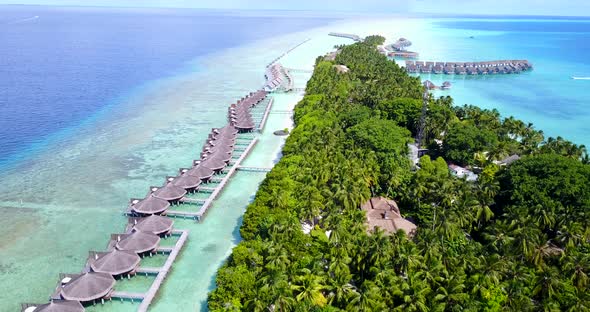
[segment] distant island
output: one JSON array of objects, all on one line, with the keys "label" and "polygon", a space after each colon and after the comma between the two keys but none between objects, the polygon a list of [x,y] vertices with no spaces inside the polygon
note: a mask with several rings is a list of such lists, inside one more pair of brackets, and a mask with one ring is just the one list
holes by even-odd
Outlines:
[{"label": "distant island", "polygon": [[[503,118],[498,111],[469,106],[454,106],[451,96],[436,98],[426,93],[423,84],[376,49],[385,42],[382,36],[369,36],[351,45],[338,47],[338,52],[318,58],[304,98],[295,108],[295,125],[286,142],[281,160],[269,173],[246,211],[240,231],[243,240],[233,251],[228,261],[218,272],[215,290],[209,294],[210,311],[424,311],[437,310],[495,311],[506,310],[531,311],[585,311],[590,305],[589,279],[590,267],[590,160],[585,148],[561,138],[547,138],[532,125],[511,117]],[[409,147],[417,149],[421,157],[415,160],[409,156]]]}]

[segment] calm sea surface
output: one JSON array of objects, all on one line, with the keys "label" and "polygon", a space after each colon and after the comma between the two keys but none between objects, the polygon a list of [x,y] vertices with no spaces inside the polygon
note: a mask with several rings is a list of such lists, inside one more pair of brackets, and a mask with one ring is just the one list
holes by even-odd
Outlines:
[{"label": "calm sea surface", "polygon": [[543,19],[456,19],[434,21],[430,36],[439,44],[420,51],[423,59],[459,61],[478,61],[500,59],[527,59],[533,63],[534,70],[525,74],[481,77],[446,77],[439,75],[429,75],[437,82],[451,80],[454,84],[453,90],[439,94],[449,94],[455,98],[456,105],[471,104],[489,108],[497,108],[503,116],[513,115],[527,122],[533,122],[537,128],[545,131],[546,136],[561,136],[578,144],[590,145],[590,80],[572,80],[572,76],[590,77],[590,62],[588,58],[590,47],[590,19]]},{"label": "calm sea surface", "polygon": [[[590,145],[589,81],[573,80],[569,76],[590,76],[590,24],[589,20],[513,19],[369,19],[340,21],[311,17],[300,17],[301,13],[281,14],[182,10],[129,10],[0,6],[0,167],[4,175],[0,187],[0,226],[4,233],[0,241],[0,311],[16,311],[21,301],[45,302],[60,272],[79,272],[90,250],[103,250],[109,234],[122,231],[126,219],[120,215],[130,197],[143,197],[149,185],[161,185],[163,178],[190,164],[211,128],[225,124],[226,105],[262,85],[264,65],[289,48],[309,38],[313,39],[282,60],[286,67],[310,69],[316,57],[347,41],[325,35],[330,31],[350,32],[362,35],[381,33],[391,40],[407,36],[414,44],[411,49],[419,52],[422,60],[445,61],[468,61],[502,59],[529,59],[536,69],[526,74],[485,77],[422,75],[438,84],[450,79],[454,88],[437,94],[454,96],[457,105],[467,103],[499,110],[503,116],[515,115],[554,136],[560,135],[575,142]],[[265,174],[237,173],[202,224],[177,219],[175,226],[192,231],[188,242],[153,307],[153,311],[204,310],[207,292],[213,288],[215,271],[239,240],[238,230],[244,209]],[[289,115],[272,113],[258,146],[246,161],[247,166],[270,167],[276,160],[284,139],[273,136],[272,131],[291,126]],[[300,97],[296,95],[277,95],[273,109],[290,110]],[[88,311],[133,311],[137,305],[114,302],[92,308]],[[152,280],[139,278],[115,287],[133,292],[147,288]],[[296,76],[296,87],[304,87],[308,75]]]},{"label": "calm sea surface", "polygon": [[[0,6],[0,167],[4,176],[0,185],[0,226],[4,233],[0,239],[0,311],[17,311],[21,302],[45,302],[55,286],[60,272],[80,272],[90,250],[104,250],[110,234],[122,231],[127,220],[121,215],[130,197],[144,197],[150,185],[161,185],[165,177],[192,163],[211,128],[225,125],[227,105],[263,85],[264,66],[291,47],[313,36],[307,31],[334,21],[330,19],[280,13],[234,12],[183,10],[155,10]],[[153,306],[153,311],[194,310],[204,309],[207,293],[214,285],[213,280],[216,270],[239,239],[238,230],[242,214],[265,174],[238,173],[212,207],[205,223],[198,224],[190,220],[177,220],[175,227],[191,230],[191,236],[160,293],[164,295]],[[261,135],[261,143],[247,161],[254,166],[272,166],[285,139],[272,136],[272,131],[290,126],[290,115],[278,114],[268,120],[269,130]],[[311,68],[316,56],[344,41],[326,37],[327,30],[321,30],[321,39],[284,59],[286,66]],[[145,291],[152,280],[138,278],[117,284],[116,290]],[[113,302],[87,311],[135,311],[138,304]],[[276,109],[287,109],[297,101],[297,95],[275,100]],[[162,259],[147,261],[148,266]]]}]

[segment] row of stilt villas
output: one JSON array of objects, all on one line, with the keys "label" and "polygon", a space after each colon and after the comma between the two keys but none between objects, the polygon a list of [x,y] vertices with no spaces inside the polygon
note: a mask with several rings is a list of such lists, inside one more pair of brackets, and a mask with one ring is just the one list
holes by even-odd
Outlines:
[{"label": "row of stilt villas", "polygon": [[158,251],[161,238],[172,234],[174,221],[165,214],[172,204],[178,203],[189,193],[198,191],[201,185],[209,181],[216,173],[220,173],[230,163],[238,133],[252,131],[255,126],[249,111],[253,107],[265,99],[268,94],[265,90],[251,93],[231,106],[229,110],[230,123],[224,127],[212,129],[201,151],[199,160],[194,160],[191,168],[180,169],[178,175],[167,177],[163,185],[151,187],[144,199],[131,199],[127,213],[129,215],[126,233],[111,235],[106,251],[91,251],[85,267],[81,273],[71,274],[62,273],[55,291],[50,297],[50,302],[45,304],[36,304],[26,303],[21,305],[22,311],[31,312],[76,312],[85,311],[84,307],[111,299],[117,279],[134,276],[139,269],[141,257]]},{"label": "row of stilt villas", "polygon": [[270,65],[267,69],[265,73],[266,82],[264,88],[264,90],[271,92],[276,91],[280,89],[284,89],[286,91],[292,90],[294,81],[290,74],[288,70],[283,67],[280,63],[275,63]]},{"label": "row of stilt villas", "polygon": [[228,117],[230,124],[235,127],[238,131],[243,132],[248,132],[253,131],[255,127],[255,123],[250,112],[251,108],[257,105],[261,102],[266,98],[268,93],[263,90],[252,93],[248,96],[242,99],[236,103],[231,105],[228,109]]},{"label": "row of stilt villas", "polygon": [[520,73],[524,71],[531,70],[533,67],[529,61],[525,60],[505,60],[478,62],[434,62],[414,61],[408,60],[405,64],[406,71],[409,73],[423,73],[446,74],[471,75],[504,74]]}]

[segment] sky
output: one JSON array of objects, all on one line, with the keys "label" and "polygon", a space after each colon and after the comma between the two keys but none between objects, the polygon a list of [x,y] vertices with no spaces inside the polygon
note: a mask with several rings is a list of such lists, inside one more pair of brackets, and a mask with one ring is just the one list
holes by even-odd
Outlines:
[{"label": "sky", "polygon": [[84,0],[0,0],[0,4],[30,4],[53,5],[80,5],[103,6],[144,7],[172,7],[234,9],[294,10],[343,11],[387,13],[439,13],[443,14],[508,15],[550,15],[573,16],[590,16],[590,0],[563,0],[559,1],[551,0],[220,0]]}]

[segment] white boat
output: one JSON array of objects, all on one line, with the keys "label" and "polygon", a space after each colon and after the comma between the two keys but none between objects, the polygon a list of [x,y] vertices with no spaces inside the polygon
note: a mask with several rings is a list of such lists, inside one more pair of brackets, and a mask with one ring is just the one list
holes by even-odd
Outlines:
[{"label": "white boat", "polygon": [[571,78],[574,80],[590,80],[590,77],[578,77],[572,76]]}]

